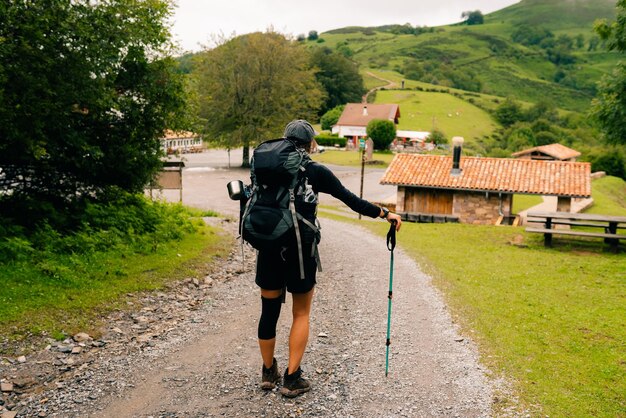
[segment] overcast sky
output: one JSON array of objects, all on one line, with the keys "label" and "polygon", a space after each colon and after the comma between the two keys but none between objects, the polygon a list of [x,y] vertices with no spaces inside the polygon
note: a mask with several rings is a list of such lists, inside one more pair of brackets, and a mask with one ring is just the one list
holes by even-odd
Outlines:
[{"label": "overcast sky", "polygon": [[268,0],[178,0],[178,6],[174,17],[173,28],[174,37],[183,49],[189,51],[196,51],[200,49],[200,44],[210,44],[213,35],[224,35],[229,36],[234,33],[238,35],[258,31],[264,31],[270,26],[279,32],[292,35],[307,34],[311,29],[320,32],[347,26],[377,26],[387,24],[405,24],[435,26],[459,21],[462,12],[468,10],[480,10],[485,14],[518,2],[520,0],[397,0],[389,2],[380,0],[314,0],[302,1]]}]

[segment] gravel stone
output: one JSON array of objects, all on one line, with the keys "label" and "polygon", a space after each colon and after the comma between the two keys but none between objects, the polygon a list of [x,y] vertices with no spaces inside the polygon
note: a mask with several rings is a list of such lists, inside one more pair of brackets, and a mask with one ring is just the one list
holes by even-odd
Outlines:
[{"label": "gravel stone", "polygon": [[[498,416],[521,416],[507,383],[480,364],[477,349],[470,335],[461,335],[432,281],[402,250],[402,232],[395,253],[394,288],[389,373],[385,378],[385,350],[389,254],[383,238],[353,225],[322,219],[321,257],[324,271],[319,274],[311,316],[311,337],[302,364],[304,376],[312,382],[312,390],[294,399],[284,399],[277,390],[266,392],[259,389],[261,362],[256,336],[260,309],[259,291],[254,283],[255,251],[237,242],[229,255],[203,272],[200,279],[174,283],[159,291],[129,296],[132,305],[110,313],[102,322],[106,327],[94,333],[95,339],[74,338],[61,343],[48,339],[41,341],[41,350],[31,349],[27,363],[18,363],[12,358],[0,359],[0,377],[4,388],[10,379],[31,378],[35,383],[17,392],[2,392],[2,408],[26,417],[213,417],[221,416],[258,417],[493,417],[495,405],[515,405],[508,411],[497,410]],[[291,300],[288,296],[278,325],[276,357],[281,371],[287,366]],[[187,180],[216,190],[235,176],[245,178],[244,170],[201,172]],[[222,234],[237,236],[237,221],[213,218],[209,221],[223,230]],[[85,343],[81,353],[70,355],[75,342]],[[358,248],[351,252],[348,243],[358,243]]]}]

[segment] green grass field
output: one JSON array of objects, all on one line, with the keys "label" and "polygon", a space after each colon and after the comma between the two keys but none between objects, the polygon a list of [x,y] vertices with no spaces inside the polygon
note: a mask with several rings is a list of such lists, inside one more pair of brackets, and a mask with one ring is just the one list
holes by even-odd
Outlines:
[{"label": "green grass field", "polygon": [[524,210],[526,210],[533,206],[537,205],[543,202],[543,197],[536,195],[514,195],[513,200],[513,206],[512,211],[515,215]]},{"label": "green grass field", "polygon": [[188,234],[181,241],[176,240],[162,244],[152,253],[133,252],[131,248],[123,247],[108,251],[91,252],[87,254],[68,254],[42,260],[36,263],[18,261],[2,265],[0,276],[0,335],[18,340],[32,334],[46,333],[60,338],[82,330],[97,336],[99,321],[103,313],[120,306],[124,306],[127,294],[161,288],[166,283],[188,277],[195,277],[204,272],[208,264],[214,257],[225,254],[231,244],[230,239],[216,233],[215,229],[204,225],[199,220],[197,232]]},{"label": "green grass field", "polygon": [[[462,331],[478,342],[482,362],[499,376],[505,376],[513,385],[523,409],[531,411],[531,416],[579,417],[596,416],[620,416],[626,406],[626,386],[623,343],[626,339],[626,330],[623,323],[626,311],[623,301],[626,282],[626,256],[605,251],[603,242],[586,240],[549,249],[543,247],[542,238],[524,232],[523,228],[463,225],[459,224],[419,224],[405,223],[398,237],[398,244],[433,277],[434,283],[444,294],[455,320],[462,325]],[[361,222],[383,238],[389,226],[381,222]],[[510,404],[506,399],[506,394],[499,394],[502,403],[495,405],[497,416]],[[332,214],[323,214],[328,217],[353,222],[357,221]]]},{"label": "green grass field", "polygon": [[397,129],[404,130],[431,131],[435,128],[441,130],[449,138],[456,136],[462,136],[470,143],[484,136],[489,135],[495,130],[497,124],[488,113],[466,101],[448,94],[405,90],[386,90],[377,92],[376,103],[398,103],[401,115]]},{"label": "green grass field", "polygon": [[[622,416],[626,406],[626,370],[624,355],[626,304],[626,260],[624,243],[620,254],[612,254],[600,239],[560,239],[551,250],[543,247],[543,236],[525,232],[523,227],[503,227],[456,224],[424,224],[404,223],[397,242],[434,278],[434,283],[444,294],[455,320],[462,324],[463,331],[478,342],[482,361],[498,376],[505,376],[514,386],[516,394],[523,402],[518,414],[531,412],[530,416],[577,417],[601,416],[612,417]],[[626,216],[626,182],[614,176],[593,180],[592,191],[596,204],[587,212]],[[525,209],[540,201],[541,197],[515,195],[514,210]],[[383,237],[389,227],[385,223],[361,221],[362,225]],[[334,208],[320,207],[321,215],[348,222],[359,222],[354,219],[340,216]],[[504,394],[500,394],[502,403],[495,405],[497,417],[509,405]]]},{"label": "green grass field", "polygon": [[587,213],[592,213],[619,216],[626,216],[626,181],[616,177],[608,176],[592,180],[592,194],[595,204],[585,211]]},{"label": "green grass field", "polygon": [[[328,164],[348,166],[361,166],[361,152],[355,151],[333,150],[328,150],[322,153],[312,155],[312,159],[317,162],[324,164]],[[383,153],[379,152],[373,152],[373,160],[379,162],[374,164],[368,164],[367,167],[373,167],[378,168],[387,167],[395,155],[389,152]]]}]

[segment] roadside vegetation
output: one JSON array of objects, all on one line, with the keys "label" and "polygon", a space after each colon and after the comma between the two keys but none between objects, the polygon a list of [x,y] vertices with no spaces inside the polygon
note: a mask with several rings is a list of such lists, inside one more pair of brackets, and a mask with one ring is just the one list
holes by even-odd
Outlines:
[{"label": "roadside vegetation", "polygon": [[174,3],[162,0],[138,3],[128,0],[114,0],[105,2],[4,2],[2,8],[1,41],[0,62],[11,62],[0,71],[0,213],[0,336],[11,341],[41,333],[59,337],[78,330],[96,331],[99,314],[121,303],[128,293],[158,288],[168,281],[195,272],[194,262],[203,267],[226,243],[190,211],[180,206],[149,202],[143,198],[144,190],[157,176],[163,165],[160,139],[166,130],[187,130],[193,125],[194,109],[188,101],[189,89],[184,71],[180,72],[173,58],[168,21],[174,13]]},{"label": "roadside vegetation", "polygon": [[[359,151],[353,151],[335,150],[329,149],[331,150],[325,150],[323,153],[313,154],[312,159],[317,162],[324,164],[340,165],[347,166],[361,166],[362,153]],[[366,167],[381,168],[386,168],[390,163],[394,156],[394,154],[390,152],[379,152],[375,151],[373,154],[373,162],[368,162]]]},{"label": "roadside vegetation", "polygon": [[218,233],[203,222],[201,216],[214,216],[214,213],[186,209],[180,205],[151,202],[139,196],[127,195],[107,204],[88,204],[82,217],[77,220],[79,226],[70,232],[59,232],[45,223],[33,231],[3,223],[0,229],[0,335],[15,340],[42,333],[59,338],[82,330],[97,336],[98,320],[101,314],[122,304],[129,293],[162,288],[167,282],[188,277],[199,277],[206,272],[212,259],[224,254],[232,240]]}]

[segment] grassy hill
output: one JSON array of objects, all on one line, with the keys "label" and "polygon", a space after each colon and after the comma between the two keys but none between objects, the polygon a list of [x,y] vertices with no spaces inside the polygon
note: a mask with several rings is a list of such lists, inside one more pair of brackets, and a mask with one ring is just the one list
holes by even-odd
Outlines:
[{"label": "grassy hill", "polygon": [[615,0],[525,0],[521,2],[487,15],[484,26],[493,26],[488,30],[495,34],[494,27],[500,27],[501,33],[508,34],[521,25],[536,25],[545,26],[558,33],[576,34],[581,33],[589,35],[595,19],[610,19],[615,17]]},{"label": "grassy hill", "polygon": [[398,129],[418,129],[424,131],[430,131],[434,128],[442,130],[447,137],[458,136],[463,136],[466,140],[473,141],[491,133],[496,126],[490,115],[483,110],[461,99],[449,94],[443,94],[435,92],[417,91],[390,90],[378,92],[376,101],[383,103],[396,103],[400,105],[401,115]]},{"label": "grassy hill", "polygon": [[[618,60],[618,55],[604,52],[592,31],[593,21],[597,18],[614,18],[614,0],[524,0],[517,4],[485,16],[485,24],[470,26],[460,24],[420,30],[402,25],[392,25],[374,28],[350,27],[322,33],[323,45],[333,48],[339,47],[352,53],[351,58],[360,63],[365,73],[372,69],[394,71],[406,78],[446,87],[453,87],[497,96],[510,97],[529,102],[549,100],[568,110],[586,111],[595,92],[595,84]],[[513,36],[519,28],[530,28],[550,31],[550,41],[541,47],[513,40]],[[367,85],[376,85],[375,81],[366,76]]]}]

